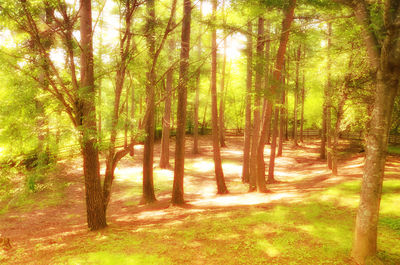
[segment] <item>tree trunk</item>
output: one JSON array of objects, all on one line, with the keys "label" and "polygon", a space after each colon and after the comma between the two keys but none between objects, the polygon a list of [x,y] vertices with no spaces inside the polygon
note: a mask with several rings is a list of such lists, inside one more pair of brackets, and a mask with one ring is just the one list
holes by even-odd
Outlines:
[{"label": "tree trunk", "polygon": [[347,93],[343,92],[340,98],[340,100],[338,104],[337,111],[336,119],[335,128],[333,136],[332,157],[332,174],[335,176],[339,175],[338,174],[337,164],[338,158],[338,154],[337,149],[339,142],[339,136],[341,120],[343,115],[343,110],[347,97]]},{"label": "tree trunk", "polygon": [[180,205],[184,204],[184,191],[183,187],[184,173],[185,143],[186,116],[187,96],[188,77],[190,42],[191,20],[191,0],[184,0],[184,10],[182,26],[181,41],[180,68],[179,76],[178,95],[177,118],[176,143],[175,154],[174,180],[173,184],[172,197],[171,201],[173,205]]},{"label": "tree trunk", "polygon": [[[124,151],[116,152],[116,149],[115,145],[118,132],[118,128],[120,109],[120,103],[126,75],[127,60],[131,45],[131,12],[133,12],[134,8],[129,2],[126,2],[124,20],[125,28],[120,37],[120,62],[116,71],[115,92],[113,111],[111,119],[111,127],[110,140],[106,162],[106,167],[103,188],[103,202],[105,211],[106,211],[111,195],[111,189],[114,178],[114,172],[118,162],[122,157],[115,157],[117,152],[119,156],[122,154],[126,155],[128,152],[128,131],[127,120],[125,123],[125,128]],[[125,108],[128,117],[128,105],[129,93],[127,88]],[[133,144],[129,146],[133,148]]]},{"label": "tree trunk", "polygon": [[[212,53],[211,78],[211,89],[212,111],[212,128],[213,148],[213,152],[215,172],[216,179],[217,185],[217,194],[224,194],[229,193],[226,186],[222,167],[222,163],[221,159],[219,138],[218,123],[217,93],[217,87],[216,89],[217,79],[217,46],[216,41],[217,37],[216,30],[215,27],[212,31],[212,47],[211,45]],[[217,0],[212,0],[213,16],[215,19],[217,8]]]},{"label": "tree trunk", "polygon": [[[167,73],[166,78],[165,94],[166,93],[164,104],[164,113],[162,123],[163,127],[162,128],[161,151],[160,158],[159,167],[164,169],[170,167],[169,158],[169,148],[170,132],[171,110],[171,98],[173,83],[173,68],[170,68]],[[175,50],[175,40],[173,36],[168,42],[169,49],[168,53],[169,57],[168,59],[170,64],[172,65],[174,61],[173,55]]]},{"label": "tree trunk", "polygon": [[257,187],[257,153],[259,144],[261,116],[260,112],[261,104],[261,92],[262,78],[264,73],[263,70],[263,51],[265,38],[264,33],[264,18],[260,17],[258,19],[258,27],[256,55],[255,91],[254,92],[255,96],[254,100],[253,121],[253,126],[251,143],[250,164],[250,172],[249,187],[249,191],[254,191]]},{"label": "tree trunk", "polygon": [[95,98],[93,61],[92,17],[91,6],[91,0],[80,0],[80,22],[81,44],[82,51],[81,56],[81,80],[78,107],[80,113],[81,131],[82,138],[81,143],[83,158],[83,165],[85,181],[85,189],[88,226],[90,230],[97,230],[107,226],[106,220],[106,216],[103,202],[100,178],[100,170],[98,149],[97,140],[97,128],[96,123]]},{"label": "tree trunk", "polygon": [[284,74],[282,74],[282,89],[280,113],[279,132],[279,144],[277,153],[276,157],[282,157],[283,147],[284,138],[283,140],[284,135],[285,121],[285,101],[286,97],[285,80],[285,65],[284,63],[283,70]]},{"label": "tree trunk", "polygon": [[245,120],[244,143],[243,157],[242,180],[243,183],[249,183],[250,168],[249,170],[250,156],[251,134],[251,103],[252,77],[253,73],[252,64],[253,51],[252,28],[252,22],[249,21],[247,31],[248,32],[247,37],[247,72],[246,93],[246,97],[245,101],[246,106],[245,109]]},{"label": "tree trunk", "polygon": [[[154,147],[155,125],[155,93],[156,79],[154,67],[150,64],[147,74],[146,93],[146,110],[144,120],[144,128],[146,135],[144,142],[143,161],[143,191],[141,203],[146,204],[156,201],[154,190],[153,175]],[[150,59],[155,57],[155,19],[155,13],[154,0],[147,0],[147,9],[148,15],[146,29],[146,38]]]},{"label": "tree trunk", "polygon": [[327,150],[327,164],[329,169],[332,169],[332,123],[331,119],[332,107],[332,91],[331,70],[331,58],[330,53],[331,47],[332,25],[331,23],[328,23],[328,31],[327,52],[327,73],[328,73],[326,89],[327,89],[327,109],[326,118]]},{"label": "tree trunk", "polygon": [[399,83],[399,74],[384,73],[379,68],[377,79],[377,89],[373,113],[372,114],[371,123],[368,135],[366,147],[366,158],[362,183],[359,208],[357,214],[354,243],[353,242],[352,257],[360,264],[364,264],[367,257],[375,255],[377,250],[377,231],[379,212],[383,181],[389,130],[394,101]]},{"label": "tree trunk", "polygon": [[[198,71],[196,78],[196,89],[195,94],[194,115],[194,121],[193,140],[193,154],[199,154],[198,133],[199,121],[199,104],[200,88],[201,68],[199,68]],[[202,53],[202,42],[201,38],[202,32],[202,28],[200,25],[200,34],[198,42],[198,56],[200,60]],[[199,19],[201,22],[202,18],[202,4],[203,4],[202,0],[200,0],[200,8]]]},{"label": "tree trunk", "polygon": [[268,174],[268,180],[267,182],[271,184],[276,182],[274,176],[275,160],[276,156],[277,138],[278,134],[279,114],[279,107],[275,105],[274,114],[273,129],[272,134],[272,138],[270,152],[270,156]]},{"label": "tree trunk", "polygon": [[296,81],[294,93],[294,110],[293,129],[293,142],[295,147],[299,146],[298,145],[298,140],[297,133],[298,135],[297,124],[297,114],[299,91],[299,76],[300,60],[301,50],[300,45],[297,50],[296,67]]},{"label": "tree trunk", "polygon": [[385,2],[384,16],[384,26],[380,30],[386,33],[383,41],[379,45],[376,36],[370,29],[371,23],[369,15],[368,5],[363,1],[358,1],[353,7],[356,18],[363,30],[363,36],[367,48],[371,69],[377,70],[376,83],[376,91],[369,131],[367,139],[366,157],[363,178],[361,188],[360,202],[357,214],[354,240],[351,255],[358,264],[365,264],[369,258],[376,255],[377,247],[377,229],[378,223],[380,202],[381,198],[389,131],[394,102],[399,87],[400,67],[400,31],[398,24],[400,13],[399,5],[398,1],[389,1]]},{"label": "tree trunk", "polygon": [[[282,22],[282,31],[278,50],[276,60],[273,77],[275,82],[277,83],[281,80],[281,76],[284,62],[284,58],[286,50],[287,42],[288,42],[291,24],[293,20],[295,6],[296,4],[296,0],[290,0],[287,8],[285,11],[285,16]],[[276,147],[276,135],[277,123],[275,127],[275,125],[278,121],[279,115],[279,108],[276,107],[275,110],[274,132],[275,136],[275,145],[274,142],[274,137],[272,138],[271,149],[271,154],[269,164],[269,169],[268,182],[274,182],[275,151]],[[276,91],[276,85],[272,85],[271,88],[272,95],[275,95]],[[261,135],[265,134],[268,126],[263,125]],[[264,119],[264,123],[267,121]]]},{"label": "tree trunk", "polygon": [[[270,37],[271,25],[269,20],[266,20],[266,30],[265,59],[265,78],[264,87],[265,91],[270,91],[270,85],[271,87],[270,81],[271,71],[271,67],[269,67],[270,61],[270,52],[271,42]],[[263,117],[266,119],[266,124],[267,128],[266,129],[265,144],[270,144],[271,132],[271,117],[272,117],[271,113],[266,113],[267,117]],[[267,109],[269,105],[271,105],[273,101],[272,96],[267,94],[265,101],[264,99],[264,104],[263,115]]]},{"label": "tree trunk", "polygon": [[304,119],[304,112],[305,94],[305,71],[303,67],[303,75],[301,97],[301,114],[300,131],[300,142],[304,143],[303,142],[304,140],[303,137]]}]

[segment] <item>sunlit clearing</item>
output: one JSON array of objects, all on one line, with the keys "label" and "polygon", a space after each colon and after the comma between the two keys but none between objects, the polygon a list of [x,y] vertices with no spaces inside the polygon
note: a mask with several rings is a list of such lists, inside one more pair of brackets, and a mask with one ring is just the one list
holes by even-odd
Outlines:
[{"label": "sunlit clearing", "polygon": [[268,256],[273,257],[277,257],[280,253],[280,251],[276,248],[271,243],[266,240],[260,240],[258,241],[257,242],[257,248],[258,248],[266,253]]},{"label": "sunlit clearing", "polygon": [[193,169],[197,171],[204,172],[210,171],[214,170],[214,162],[210,161],[201,160],[198,162],[194,162],[192,166]]},{"label": "sunlit clearing", "polygon": [[142,178],[142,167],[138,166],[140,167],[129,167],[121,168],[117,167],[115,170],[116,181],[119,182],[124,182],[128,181],[133,182],[141,182]]},{"label": "sunlit clearing", "polygon": [[235,164],[231,163],[223,163],[223,172],[226,174],[232,175],[236,174],[236,175],[241,173],[242,169],[242,166],[240,165]]},{"label": "sunlit clearing", "polygon": [[221,206],[244,205],[255,205],[268,203],[279,200],[284,199],[295,198],[299,198],[298,194],[291,193],[286,193],[272,194],[254,193],[250,193],[235,195],[225,195],[221,196],[209,197],[202,199],[196,201],[191,204],[201,206]]}]

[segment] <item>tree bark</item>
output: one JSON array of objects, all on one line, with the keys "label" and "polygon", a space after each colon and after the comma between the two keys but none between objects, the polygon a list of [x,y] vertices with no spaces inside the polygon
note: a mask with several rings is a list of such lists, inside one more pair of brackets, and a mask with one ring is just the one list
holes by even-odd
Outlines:
[{"label": "tree bark", "polygon": [[[120,61],[116,72],[114,101],[112,117],[111,118],[111,124],[110,141],[108,149],[108,153],[106,159],[106,167],[103,188],[103,201],[105,212],[110,201],[112,184],[114,179],[114,172],[118,162],[122,157],[117,159],[116,154],[122,155],[122,153],[127,154],[129,149],[133,149],[133,145],[128,145],[128,130],[127,121],[125,124],[125,128],[124,151],[120,152],[116,152],[116,147],[115,147],[118,130],[118,126],[120,114],[120,105],[121,97],[124,86],[127,67],[127,61],[131,45],[131,24],[132,14],[135,8],[135,7],[128,2],[127,1],[124,10],[124,26],[125,28],[120,37]],[[129,93],[127,88],[125,111],[128,112],[128,103]]]},{"label": "tree bark", "polygon": [[285,119],[285,107],[286,91],[285,84],[286,86],[285,79],[286,75],[285,70],[285,65],[284,63],[283,69],[284,75],[283,73],[281,77],[282,81],[281,83],[282,85],[282,89],[281,94],[282,92],[281,99],[280,115],[279,128],[279,142],[277,154],[276,156],[278,157],[282,157],[284,137]]},{"label": "tree bark", "polygon": [[184,173],[185,143],[186,116],[187,96],[188,77],[190,42],[191,20],[191,0],[184,0],[184,12],[182,25],[181,42],[180,67],[179,77],[178,94],[177,119],[176,144],[175,153],[174,181],[173,184],[172,197],[171,201],[173,205],[181,205],[185,203],[184,198],[184,191],[183,187]]},{"label": "tree bark", "polygon": [[[153,174],[154,148],[155,124],[155,93],[156,79],[154,67],[150,64],[148,68],[146,87],[146,110],[144,120],[144,128],[146,135],[144,142],[143,161],[143,191],[141,203],[145,204],[154,202],[156,199],[154,191]],[[147,0],[147,9],[148,15],[146,27],[146,38],[149,56],[154,60],[155,54],[155,22],[156,24],[154,0]]]},{"label": "tree bark", "polygon": [[[212,51],[211,79],[211,89],[212,111],[212,128],[213,148],[213,152],[215,173],[217,185],[217,194],[224,194],[229,193],[226,186],[223,172],[222,165],[220,150],[218,122],[217,94],[217,90],[216,86],[217,82],[217,46],[216,42],[217,36],[215,27],[212,31],[212,43],[211,47]],[[213,16],[215,19],[217,8],[217,0],[212,0],[212,4]]]},{"label": "tree bark", "polygon": [[249,166],[250,162],[250,156],[251,134],[251,104],[252,100],[251,94],[252,86],[253,66],[252,68],[253,55],[253,51],[252,28],[252,22],[249,21],[247,25],[247,70],[246,93],[245,121],[244,142],[243,158],[242,177],[242,183],[249,183],[250,170]]},{"label": "tree bark", "polygon": [[90,230],[96,230],[101,229],[107,226],[100,179],[100,170],[98,149],[97,140],[97,128],[96,124],[95,97],[94,81],[93,58],[92,20],[91,0],[80,0],[80,23],[81,45],[82,50],[81,57],[81,80],[79,97],[78,102],[78,109],[80,109],[81,135],[82,136],[81,143],[83,158],[83,165],[85,180],[85,189],[88,226]]},{"label": "tree bark", "polygon": [[[287,42],[288,42],[291,24],[293,20],[295,6],[296,4],[296,0],[290,0],[287,8],[285,11],[285,16],[282,22],[282,31],[278,50],[276,60],[273,77],[276,83],[277,83],[281,80],[281,76],[284,62],[284,58],[286,50]],[[276,147],[276,135],[275,137],[275,147],[273,142],[274,138],[272,139],[271,148],[271,154],[269,163],[269,167],[268,182],[274,182],[275,151]],[[279,116],[279,108],[275,108],[275,119],[277,123]],[[271,91],[274,96],[276,92],[276,85],[272,85]],[[263,125],[261,135],[265,134],[268,126]],[[264,119],[264,123],[267,121]],[[272,109],[272,106],[269,107]],[[278,127],[274,125],[274,127]]]},{"label": "tree bark", "polygon": [[297,118],[297,114],[299,91],[299,74],[301,49],[300,46],[299,46],[297,50],[296,67],[296,81],[294,93],[294,107],[293,130],[293,142],[295,147],[299,146],[298,145],[298,137]]},{"label": "tree bark", "polygon": [[[221,147],[226,147],[225,137],[225,133],[224,112],[224,96],[226,72],[226,62],[227,58],[226,54],[227,42],[227,36],[224,36],[223,46],[223,60],[221,72],[220,90],[220,94],[219,115],[219,135]],[[224,28],[226,22],[225,19],[225,0],[222,0],[223,25]]]},{"label": "tree bark", "polygon": [[[199,146],[198,141],[199,135],[198,131],[199,123],[199,104],[200,88],[201,68],[199,68],[198,71],[196,78],[196,89],[195,94],[194,115],[194,120],[193,141],[193,154],[199,154]],[[202,41],[201,37],[202,33],[202,28],[200,25],[200,34],[198,42],[198,57],[201,58],[202,52]],[[199,19],[201,22],[202,18],[202,4],[203,4],[202,0],[200,0],[200,10]]]},{"label": "tree bark", "polygon": [[389,1],[385,2],[384,16],[384,25],[382,31],[387,32],[382,42],[382,46],[378,45],[377,37],[370,29],[371,21],[369,17],[369,12],[367,4],[363,1],[359,1],[352,6],[355,12],[356,18],[363,30],[363,35],[368,53],[371,69],[376,70],[377,74],[376,81],[376,91],[369,131],[367,139],[366,158],[361,189],[360,202],[357,214],[354,240],[351,255],[358,264],[365,264],[368,259],[376,255],[377,249],[377,232],[380,202],[381,198],[389,131],[395,96],[399,87],[400,67],[400,31],[398,25],[400,21],[400,6],[398,1]]},{"label": "tree bark", "polygon": [[[272,95],[268,94],[270,93],[270,85],[271,87],[270,81],[271,71],[271,67],[269,67],[270,61],[271,38],[270,33],[271,29],[271,25],[270,21],[266,19],[266,30],[265,59],[265,76],[264,88],[267,93],[266,96],[265,94],[266,98],[264,101],[264,105],[263,114],[268,108],[268,106],[272,104],[273,100]],[[272,114],[270,113],[266,113],[266,133],[265,144],[270,144],[271,132],[271,122]]]},{"label": "tree bark", "polygon": [[326,131],[327,137],[326,135],[327,147],[327,164],[329,169],[332,169],[332,119],[331,121],[332,114],[331,116],[332,110],[332,94],[331,61],[331,44],[332,28],[332,24],[328,22],[328,29],[327,52],[327,75],[328,73],[327,81],[327,86],[326,84],[327,95],[326,102],[327,100],[326,121]]},{"label": "tree bark", "polygon": [[254,191],[257,187],[257,151],[259,144],[260,130],[261,116],[260,112],[261,104],[261,89],[263,73],[263,51],[265,38],[264,35],[264,18],[260,17],[258,19],[257,47],[256,50],[255,82],[254,99],[253,121],[252,136],[251,142],[250,165],[250,172],[249,187],[249,191]]},{"label": "tree bark", "polygon": [[301,114],[300,131],[300,142],[303,143],[304,141],[303,137],[304,119],[304,114],[305,96],[305,71],[303,67],[302,79],[302,83],[301,100]]},{"label": "tree bark", "polygon": [[[160,158],[159,167],[164,169],[170,167],[169,156],[169,147],[171,118],[171,98],[173,83],[173,72],[174,72],[173,68],[170,68],[167,73],[166,78],[165,94],[166,93],[164,104],[164,113],[162,123],[163,127],[162,128],[161,151]],[[173,37],[168,40],[168,50],[169,48],[168,55],[168,62],[172,65],[174,61],[174,57],[173,55],[176,47],[175,42],[175,38]],[[175,22],[172,23],[175,24]]]}]

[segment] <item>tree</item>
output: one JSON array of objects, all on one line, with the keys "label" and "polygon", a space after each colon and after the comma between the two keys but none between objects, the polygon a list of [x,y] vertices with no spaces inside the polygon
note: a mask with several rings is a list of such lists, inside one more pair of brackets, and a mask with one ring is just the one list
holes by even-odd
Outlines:
[{"label": "tree", "polygon": [[175,157],[174,178],[171,203],[175,205],[180,205],[184,204],[184,193],[183,189],[184,169],[185,147],[186,112],[187,100],[188,73],[189,63],[190,40],[191,20],[191,0],[184,0],[184,12],[182,25],[181,42],[180,67],[179,77],[178,94],[177,123],[177,131],[176,140]]},{"label": "tree", "polygon": [[[195,96],[194,113],[194,117],[193,142],[193,154],[198,154],[199,152],[198,139],[199,115],[199,106],[200,88],[201,68],[202,67],[199,67],[196,78],[196,87]],[[202,27],[200,27],[200,34],[198,41],[198,57],[201,58],[202,52],[202,38],[201,40],[202,32]],[[202,0],[200,0],[200,22],[202,19],[202,14],[203,10],[202,7],[203,3]]]},{"label": "tree", "polygon": [[[128,147],[127,140],[127,130],[128,132],[127,121],[125,124],[125,142],[123,150],[116,151],[116,141],[118,130],[118,125],[121,109],[120,103],[125,81],[126,73],[131,51],[132,41],[131,23],[134,12],[136,9],[136,3],[127,1],[125,4],[123,14],[124,26],[125,28],[121,32],[119,47],[120,53],[120,60],[117,67],[115,79],[115,85],[114,102],[111,123],[110,142],[108,148],[108,153],[106,159],[106,166],[103,189],[104,207],[106,211],[111,195],[111,189],[114,178],[114,172],[118,163],[124,156],[133,151],[133,138]],[[129,88],[127,88],[125,107],[126,105],[126,112],[128,112],[128,106]]]},{"label": "tree", "polygon": [[[216,45],[217,36],[215,26],[212,30],[211,59],[211,86],[212,120],[212,128],[213,148],[214,166],[217,185],[217,194],[224,194],[228,193],[225,182],[223,173],[221,157],[220,150],[218,118],[217,99],[216,82],[217,84],[217,43]],[[217,0],[212,0],[212,5],[213,15],[214,19],[216,14],[217,8]]]},{"label": "tree", "polygon": [[[257,190],[257,160],[257,152],[259,145],[261,116],[260,112],[261,104],[261,91],[262,79],[264,72],[263,61],[265,36],[264,35],[264,18],[260,16],[258,19],[258,28],[256,48],[255,84],[255,88],[254,92],[255,96],[254,100],[253,121],[252,136],[251,143],[250,166],[250,176],[249,191]],[[264,145],[262,148],[264,149]]]},{"label": "tree", "polygon": [[250,20],[247,24],[247,50],[246,48],[247,56],[247,74],[246,81],[245,116],[244,144],[243,156],[242,179],[244,183],[249,183],[250,170],[249,166],[250,162],[250,157],[251,135],[251,105],[252,99],[251,101],[252,80],[253,72],[252,61],[253,61],[252,57],[253,53],[252,27],[252,23]]},{"label": "tree", "polygon": [[[225,104],[224,100],[224,96],[226,73],[226,64],[227,58],[226,54],[227,50],[227,36],[224,36],[223,45],[223,59],[221,72],[220,89],[220,94],[219,115],[219,135],[221,147],[226,147],[225,138],[225,130],[224,111],[224,104]],[[225,0],[222,0],[223,25],[224,28],[226,25],[225,4]]]},{"label": "tree", "polygon": [[[340,2],[347,5],[353,9],[357,21],[360,25],[362,29],[362,33],[369,59],[370,69],[375,75],[374,83],[376,89],[373,108],[367,140],[366,157],[362,182],[359,209],[358,207],[355,229],[355,235],[351,255],[358,264],[366,264],[369,259],[374,258],[377,252],[377,235],[380,201],[382,193],[382,188],[389,131],[395,96],[399,87],[400,69],[400,30],[398,25],[400,21],[400,2],[389,0],[371,5],[365,1],[361,1],[337,0]],[[378,22],[372,20],[372,12],[379,12],[380,21]],[[377,30],[371,29],[372,24]],[[380,36],[379,32],[386,33]]]},{"label": "tree", "polygon": [[82,50],[81,55],[81,78],[77,101],[77,109],[79,109],[80,116],[78,116],[78,126],[81,126],[81,140],[83,159],[83,165],[85,180],[85,188],[87,211],[87,219],[88,225],[91,230],[97,230],[107,226],[100,179],[100,169],[99,156],[97,142],[97,128],[96,123],[95,98],[94,76],[93,63],[93,49],[92,26],[92,21],[91,0],[80,0],[80,24],[81,46]]},{"label": "tree", "polygon": [[[170,139],[171,107],[171,96],[173,88],[173,76],[174,71],[173,67],[169,67],[171,68],[167,71],[166,79],[165,94],[166,94],[164,102],[164,113],[162,121],[162,128],[161,151],[160,160],[159,164],[160,168],[166,168],[170,167],[169,158],[169,143]],[[169,63],[173,65],[174,57],[173,55],[176,47],[175,42],[175,38],[173,37],[169,39],[168,44],[169,53],[168,58]],[[175,23],[174,21],[172,27]]]},{"label": "tree", "polygon": [[157,83],[156,74],[156,68],[159,56],[167,38],[169,33],[175,28],[172,24],[176,9],[176,0],[172,0],[171,11],[168,22],[165,29],[160,42],[156,49],[155,29],[156,23],[154,0],[147,0],[146,4],[148,16],[146,23],[146,40],[148,48],[148,54],[151,59],[148,62],[148,71],[146,74],[146,110],[144,120],[144,129],[146,136],[144,141],[143,160],[143,193],[141,203],[151,203],[157,200],[154,191],[153,174],[154,148],[155,126],[155,91]]},{"label": "tree", "polygon": [[[273,95],[276,93],[276,84],[280,82],[284,62],[284,58],[286,50],[287,42],[288,42],[291,24],[293,20],[294,15],[294,11],[296,3],[296,0],[290,0],[288,5],[284,12],[285,14],[284,18],[282,22],[282,29],[280,38],[280,42],[276,58],[275,66],[273,76],[274,83],[271,88],[271,91]],[[276,141],[275,137],[275,146],[273,146],[273,141],[271,144],[271,154],[270,158],[269,167],[268,182],[270,183],[275,181],[274,176],[275,157]],[[261,135],[260,144],[265,142],[264,136],[266,133],[267,128],[266,119],[264,119],[262,129]],[[278,113],[275,113],[275,119],[278,120],[279,109],[276,106],[275,111]],[[272,106],[270,106],[271,110],[268,111],[272,112]]]}]

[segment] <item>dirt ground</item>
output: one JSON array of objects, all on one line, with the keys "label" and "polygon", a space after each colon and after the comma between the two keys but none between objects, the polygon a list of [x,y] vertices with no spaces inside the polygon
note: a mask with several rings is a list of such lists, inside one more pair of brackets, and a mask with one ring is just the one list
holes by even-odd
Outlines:
[{"label": "dirt ground", "polygon": [[[133,188],[141,189],[125,179],[127,175],[141,178],[142,146],[135,146],[135,158],[127,157],[121,161],[116,171],[116,179],[114,183],[112,196],[107,216],[109,226],[123,230],[125,227],[144,226],[182,218],[202,208],[204,215],[209,211],[225,211],[230,207],[247,207],[251,205],[274,204],[284,201],[297,201],[315,192],[348,180],[361,178],[364,159],[364,153],[358,153],[346,156],[346,160],[339,161],[339,175],[334,177],[330,174],[325,161],[319,159],[319,150],[318,141],[307,140],[298,147],[294,148],[291,142],[285,142],[283,156],[276,159],[275,175],[279,183],[267,186],[273,192],[264,194],[247,192],[247,185],[241,183],[242,148],[243,144],[242,137],[227,137],[227,148],[222,148],[222,154],[227,185],[231,193],[221,196],[217,196],[212,162],[212,152],[211,141],[209,137],[201,137],[200,142],[200,155],[191,154],[192,139],[188,138],[186,143],[187,149],[185,185],[185,198],[188,203],[187,207],[179,208],[170,206],[171,191],[160,190],[156,192],[158,201],[151,205],[138,205],[140,194],[129,196],[129,191]],[[68,184],[65,191],[65,197],[61,204],[44,208],[36,207],[29,211],[23,211],[16,209],[11,209],[5,214],[0,217],[0,229],[2,236],[10,238],[13,248],[9,251],[0,253],[5,261],[10,257],[23,263],[31,263],[30,256],[36,251],[37,245],[41,246],[41,256],[51,255],[55,252],[62,252],[68,250],[69,246],[68,242],[77,237],[83,237],[89,233],[87,229],[84,196],[84,186],[80,159],[76,158],[66,161],[61,161],[59,165],[60,169],[56,177]],[[399,157],[388,156],[387,168],[400,173],[400,169],[394,163],[400,161]],[[155,152],[155,169],[157,169],[160,147],[158,142]],[[167,169],[164,174],[173,179],[173,171]],[[266,163],[269,156],[269,146],[265,147]],[[171,158],[173,159],[173,151],[174,143],[171,139]],[[42,199],[38,194],[37,200]]]}]

